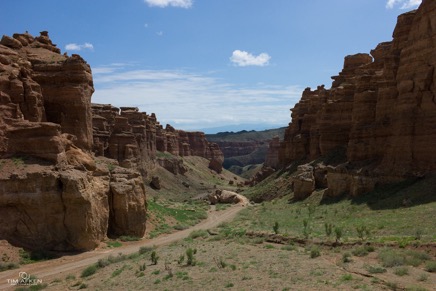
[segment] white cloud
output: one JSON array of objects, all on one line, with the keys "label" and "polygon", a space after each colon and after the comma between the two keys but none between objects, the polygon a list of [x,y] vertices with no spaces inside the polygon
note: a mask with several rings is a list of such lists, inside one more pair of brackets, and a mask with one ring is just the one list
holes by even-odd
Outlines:
[{"label": "white cloud", "polygon": [[386,8],[391,9],[395,7],[396,6],[400,6],[400,9],[406,9],[415,8],[419,6],[422,2],[422,0],[388,0],[386,6]]},{"label": "white cloud", "polygon": [[159,36],[163,36],[164,32],[163,34],[163,31],[160,31],[156,32],[156,35]]},{"label": "white cloud", "polygon": [[289,86],[258,84],[249,88],[235,84],[228,83],[214,77],[210,74],[197,74],[185,71],[171,70],[142,70],[131,68],[127,70],[109,66],[101,68],[92,69],[101,73],[94,75],[94,82],[96,90],[91,102],[110,104],[117,106],[134,106],[149,114],[156,113],[159,121],[163,124],[168,123],[179,129],[196,130],[227,125],[248,124],[261,124],[272,127],[285,126],[290,122],[290,115],[289,110],[300,98],[303,87],[289,85]]},{"label": "white cloud", "polygon": [[237,50],[235,50],[230,58],[231,62],[238,66],[244,67],[245,66],[264,66],[268,65],[271,58],[267,53],[262,53],[257,56],[255,56],[252,54],[245,51]]},{"label": "white cloud", "polygon": [[154,6],[163,8],[169,6],[185,8],[189,8],[192,6],[193,2],[193,0],[143,0],[150,6]]},{"label": "white cloud", "polygon": [[70,43],[70,44],[65,45],[65,50],[74,51],[80,51],[85,49],[92,50],[94,49],[94,46],[90,43],[78,44],[74,43]]}]

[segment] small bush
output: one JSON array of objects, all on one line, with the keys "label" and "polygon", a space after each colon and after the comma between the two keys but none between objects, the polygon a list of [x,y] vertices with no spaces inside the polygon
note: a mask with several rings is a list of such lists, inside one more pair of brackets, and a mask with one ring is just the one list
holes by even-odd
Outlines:
[{"label": "small bush", "polygon": [[190,266],[194,266],[196,263],[195,257],[194,256],[196,252],[196,250],[191,249],[193,248],[188,248],[186,251],[187,261],[187,265]]},{"label": "small bush", "polygon": [[383,267],[396,267],[406,265],[410,265],[416,267],[426,261],[430,258],[428,254],[420,252],[408,250],[400,250],[384,249],[379,254],[379,258],[382,263]]},{"label": "small bush", "polygon": [[402,276],[410,274],[409,273],[409,269],[406,267],[398,267],[394,269],[394,274],[398,276]]},{"label": "small bush", "polygon": [[428,275],[426,274],[421,274],[418,278],[417,280],[423,282],[427,281],[428,279]]},{"label": "small bush", "polygon": [[180,256],[177,262],[178,262],[179,265],[183,264],[184,260],[185,260],[185,256],[183,254],[181,255]]},{"label": "small bush", "polygon": [[99,259],[97,263],[97,265],[99,268],[103,268],[111,264],[107,258],[103,258],[105,259]]},{"label": "small bush", "polygon": [[362,246],[353,250],[352,253],[355,256],[361,257],[366,256],[371,252],[375,250],[374,249],[372,246]]},{"label": "small bush", "polygon": [[81,278],[89,277],[90,276],[96,273],[96,272],[98,268],[96,264],[92,264],[94,265],[89,266],[83,270],[81,274]]},{"label": "small bush", "polygon": [[341,281],[351,281],[353,278],[351,274],[343,274],[345,275],[341,276]]},{"label": "small bush", "polygon": [[209,235],[207,231],[205,230],[195,230],[190,233],[189,238],[195,239],[198,238],[207,238]]},{"label": "small bush", "polygon": [[218,259],[214,258],[214,260],[219,268],[224,269],[227,265],[227,263],[223,260],[225,259],[220,258]]},{"label": "small bush", "polygon": [[153,265],[157,265],[159,257],[156,252],[157,251],[152,251],[151,255],[150,256],[151,261]]},{"label": "small bush", "polygon": [[425,267],[425,270],[428,272],[432,272],[432,273],[436,272],[436,261],[430,261],[429,263],[428,261]]},{"label": "small bush", "polygon": [[344,230],[340,227],[335,227],[334,230],[335,234],[336,242],[339,242],[342,237],[343,231]]},{"label": "small bush", "polygon": [[315,258],[320,256],[321,255],[320,252],[319,248],[315,246],[313,246],[310,251],[310,258]]},{"label": "small bush", "polygon": [[388,271],[384,268],[380,266],[369,266],[367,269],[367,271],[371,274],[378,274],[387,272]]},{"label": "small bush", "polygon": [[330,238],[330,237],[332,233],[333,228],[333,224],[325,222],[327,223],[324,224],[325,232],[327,237]]},{"label": "small bush", "polygon": [[273,230],[275,234],[278,234],[279,230],[279,223],[276,221],[273,226]]},{"label": "small bush", "polygon": [[342,261],[343,263],[347,263],[352,262],[351,258],[351,254],[347,252],[343,254],[342,257]]}]

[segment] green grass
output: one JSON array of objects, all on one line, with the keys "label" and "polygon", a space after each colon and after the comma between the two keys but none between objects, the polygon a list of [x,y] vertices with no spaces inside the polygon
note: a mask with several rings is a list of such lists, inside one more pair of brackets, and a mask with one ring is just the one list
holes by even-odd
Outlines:
[{"label": "green grass", "polygon": [[118,241],[107,241],[106,243],[108,247],[113,248],[121,247],[122,245],[122,243]]},{"label": "green grass", "polygon": [[[280,226],[280,233],[291,236],[304,238],[304,220],[310,227],[310,238],[318,238],[324,240],[333,240],[335,235],[326,236],[326,224],[334,223],[334,229],[338,228],[342,229],[341,242],[352,240],[360,241],[364,236],[365,240],[384,243],[393,242],[401,246],[405,246],[410,244],[436,241],[436,237],[428,234],[436,233],[436,224],[429,223],[422,226],[422,232],[420,236],[420,241],[416,240],[416,222],[421,221],[432,221],[436,202],[425,198],[429,191],[434,188],[428,181],[407,181],[385,187],[356,199],[325,199],[323,191],[316,191],[308,198],[302,201],[292,201],[293,193],[271,201],[266,201],[241,211],[232,225],[238,226],[250,231],[274,232],[271,226],[277,222]],[[409,207],[402,207],[401,203],[404,196],[415,190],[426,192],[415,199],[425,203],[413,205]],[[278,191],[273,179],[271,181],[247,190],[254,196],[258,192]],[[356,226],[365,226],[364,229],[356,230]],[[378,201],[374,198],[378,195],[382,198]],[[386,191],[383,195],[380,191]]]},{"label": "green grass", "polygon": [[156,156],[158,158],[168,159],[175,158],[175,156],[168,152],[163,152],[157,151]]},{"label": "green grass", "polygon": [[[171,233],[175,229],[179,228],[183,229],[196,224],[202,220],[207,218],[207,205],[203,203],[198,202],[186,203],[175,203],[167,201],[154,201],[150,200],[148,203],[148,209],[149,213],[153,213],[158,223],[157,227],[149,233],[150,238],[153,238],[161,234],[166,233]],[[165,220],[169,218],[176,220],[178,223],[174,226],[170,226]]]}]

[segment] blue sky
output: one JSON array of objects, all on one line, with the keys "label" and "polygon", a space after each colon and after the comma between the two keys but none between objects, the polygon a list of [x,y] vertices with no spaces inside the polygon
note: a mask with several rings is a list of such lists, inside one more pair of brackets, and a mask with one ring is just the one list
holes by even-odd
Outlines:
[{"label": "blue sky", "polygon": [[1,33],[7,35],[27,31],[36,36],[40,31],[47,30],[51,38],[63,52],[78,53],[91,65],[94,75],[95,92],[92,101],[96,103],[109,103],[115,106],[135,106],[148,113],[154,112],[163,124],[169,123],[179,129],[194,130],[213,128],[241,129],[238,125],[248,130],[286,126],[290,121],[290,110],[299,99],[304,88],[324,84],[330,88],[331,82],[330,76],[336,75],[341,69],[346,55],[369,51],[381,42],[390,40],[398,15],[415,8],[420,4],[420,0],[210,0],[37,0],[8,0],[2,5],[3,11],[0,21]]}]

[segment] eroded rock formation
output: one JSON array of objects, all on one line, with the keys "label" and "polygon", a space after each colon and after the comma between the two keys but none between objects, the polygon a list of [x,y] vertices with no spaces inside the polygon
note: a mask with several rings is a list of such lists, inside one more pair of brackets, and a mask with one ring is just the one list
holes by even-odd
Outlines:
[{"label": "eroded rock formation", "polygon": [[160,158],[156,152],[167,153],[176,157],[193,156],[199,156],[210,160],[210,168],[219,173],[222,171],[223,155],[218,145],[207,141],[203,132],[188,132],[176,129],[169,124],[164,128],[157,120],[155,114],[148,115],[146,112],[140,112],[138,108],[123,107],[117,108],[110,105],[93,104],[94,153],[105,156],[116,160],[125,167],[132,168],[139,168],[146,173],[145,166],[157,158],[159,164],[174,174],[183,174],[183,164],[181,168],[178,159]]},{"label": "eroded rock formation", "polygon": [[[47,32],[41,32],[40,36],[34,37],[27,33],[3,37],[0,42],[0,156],[1,160],[0,185],[0,238],[34,249],[73,250],[88,250],[94,248],[109,235],[132,235],[142,237],[145,231],[146,205],[144,184],[141,175],[135,170],[118,167],[118,161],[94,157],[91,152],[93,143],[91,96],[94,91],[91,70],[88,64],[78,55],[69,56],[60,54],[60,50],[50,40]],[[118,126],[124,126],[121,120]]]},{"label": "eroded rock formation", "polygon": [[[286,131],[285,140],[281,144],[279,159],[282,166],[298,161],[309,161],[321,158],[335,159],[334,153],[344,152],[345,163],[337,163],[333,162],[331,166],[318,172],[319,179],[326,182],[328,189],[327,194],[333,196],[347,193],[355,196],[372,190],[377,183],[385,183],[400,180],[406,177],[419,177],[436,170],[436,129],[434,125],[436,120],[436,1],[424,0],[418,10],[400,15],[391,42],[380,43],[370,54],[359,54],[346,57],[343,70],[338,76],[334,76],[331,88],[327,89],[322,86],[313,91],[309,88],[304,91],[301,99],[292,110],[292,121]],[[320,174],[327,172],[325,178]]]}]

